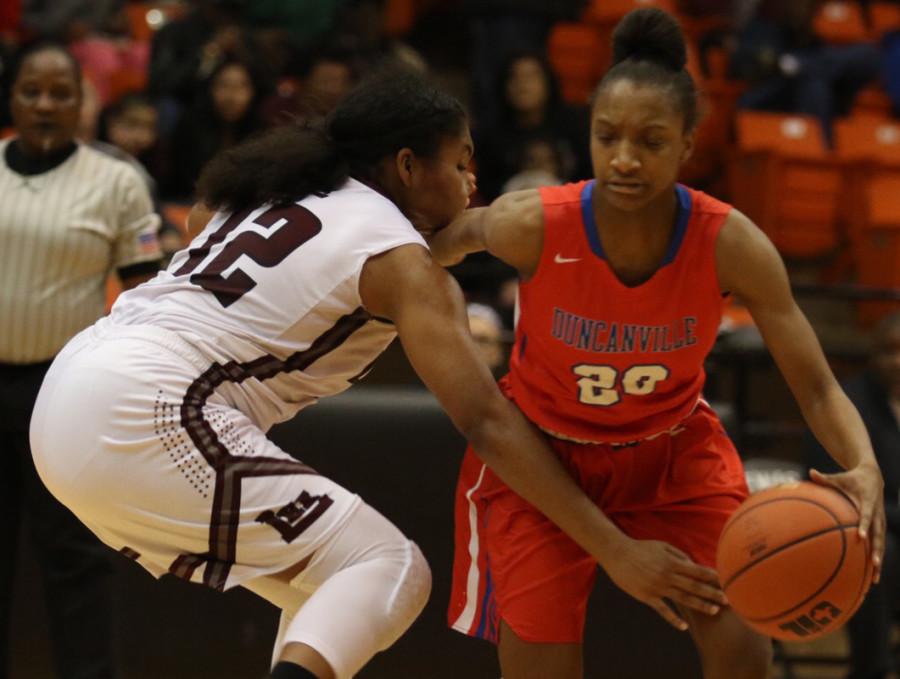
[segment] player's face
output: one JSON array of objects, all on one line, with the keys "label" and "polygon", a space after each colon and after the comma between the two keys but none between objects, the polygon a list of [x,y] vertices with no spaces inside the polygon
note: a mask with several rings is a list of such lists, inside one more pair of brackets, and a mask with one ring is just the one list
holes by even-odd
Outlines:
[{"label": "player's face", "polygon": [[684,115],[677,109],[671,92],[655,86],[636,84],[628,79],[619,79],[603,89],[598,95],[593,107],[591,130],[591,152],[594,174],[597,181],[595,193],[600,199],[620,209],[635,210],[645,206],[662,193],[672,189],[682,164],[689,156],[693,142],[693,135],[684,131]]},{"label": "player's face", "polygon": [[466,128],[461,135],[445,138],[438,152],[433,158],[419,159],[420,171],[416,173],[411,188],[407,213],[414,226],[422,233],[429,234],[446,226],[467,207],[471,195],[475,189],[475,177],[469,168],[474,149],[470,131]]},{"label": "player's face", "polygon": [[11,115],[23,149],[33,155],[44,155],[61,149],[73,140],[78,123],[82,97],[81,88],[72,65],[66,55],[56,50],[43,50],[31,54],[22,65],[11,90]]}]

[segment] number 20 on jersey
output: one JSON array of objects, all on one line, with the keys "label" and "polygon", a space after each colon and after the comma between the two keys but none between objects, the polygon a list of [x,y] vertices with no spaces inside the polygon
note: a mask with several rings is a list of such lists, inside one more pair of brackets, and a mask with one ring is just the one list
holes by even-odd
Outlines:
[{"label": "number 20 on jersey", "polygon": [[624,370],[621,374],[614,367],[607,365],[579,364],[572,367],[572,371],[578,378],[576,382],[579,392],[579,401],[588,405],[611,406],[621,401],[622,393],[639,396],[653,393],[660,382],[668,378],[670,371],[666,366],[657,364],[653,365],[636,365]]}]

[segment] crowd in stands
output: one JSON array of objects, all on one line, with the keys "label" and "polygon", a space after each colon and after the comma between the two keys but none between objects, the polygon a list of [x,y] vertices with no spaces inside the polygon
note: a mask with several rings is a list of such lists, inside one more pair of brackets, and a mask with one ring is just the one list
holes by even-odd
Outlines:
[{"label": "crowd in stands", "polygon": [[[900,208],[884,207],[871,182],[900,182],[899,128],[893,118],[900,109],[900,2],[880,0],[730,0],[560,0],[556,2],[496,0],[8,0],[0,11],[0,66],[7,71],[17,49],[39,38],[65,42],[83,66],[85,95],[80,135],[83,141],[134,162],[150,186],[164,219],[162,235],[168,252],[181,247],[182,222],[200,169],[212,156],[268,126],[328,112],[359,79],[390,60],[432,72],[431,60],[464,75],[458,96],[469,103],[476,145],[477,206],[507,191],[590,177],[588,102],[595,82],[608,63],[610,30],[624,13],[646,3],[677,13],[692,43],[689,66],[705,98],[704,117],[684,180],[732,202],[757,221],[787,257],[832,257],[839,262],[831,271],[873,287],[897,288],[900,278],[882,263],[868,267],[877,250],[884,261],[900,264]],[[474,257],[455,270],[472,300],[498,306],[508,326],[512,316],[511,271],[486,257]],[[458,32],[452,42],[429,39],[442,21]],[[889,309],[882,304],[860,315],[870,322]],[[452,54],[436,55],[432,44],[453,45]],[[10,132],[7,111],[0,112],[0,127]],[[861,152],[863,136],[872,148]]]}]

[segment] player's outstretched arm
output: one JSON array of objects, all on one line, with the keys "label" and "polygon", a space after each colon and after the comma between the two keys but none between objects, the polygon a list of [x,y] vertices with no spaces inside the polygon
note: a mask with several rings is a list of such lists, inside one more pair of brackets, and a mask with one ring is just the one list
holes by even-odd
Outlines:
[{"label": "player's outstretched arm", "polygon": [[828,364],[814,331],[793,298],[783,262],[769,239],[741,213],[733,210],[719,236],[716,255],[721,289],[739,295],[750,311],[771,353],[794,395],[812,432],[832,457],[848,471],[828,476],[813,472],[813,480],[835,486],[853,498],[860,512],[860,532],[871,534],[875,579],[879,576],[884,547],[883,481],[866,429],[857,410],[838,384]]},{"label": "player's outstretched arm", "polygon": [[596,559],[622,589],[655,609],[674,626],[684,629],[684,622],[666,605],[664,598],[709,613],[724,600],[714,571],[694,563],[678,550],[661,542],[633,540],[620,531],[585,494],[567,472],[542,435],[500,391],[487,367],[483,364],[468,329],[463,297],[456,282],[420,247],[409,244],[370,259],[364,268],[359,289],[367,311],[393,320],[411,364],[483,460],[515,491],[546,515]]},{"label": "player's outstretched arm", "polygon": [[538,190],[532,189],[503,194],[487,207],[467,209],[461,216],[429,238],[433,258],[445,267],[457,263],[470,253],[486,250],[527,276],[531,275],[537,268],[543,241],[543,207]]}]

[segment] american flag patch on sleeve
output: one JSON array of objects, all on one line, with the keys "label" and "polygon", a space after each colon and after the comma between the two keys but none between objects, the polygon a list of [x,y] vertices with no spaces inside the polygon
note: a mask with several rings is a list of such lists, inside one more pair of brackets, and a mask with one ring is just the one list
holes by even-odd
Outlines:
[{"label": "american flag patch on sleeve", "polygon": [[138,240],[139,250],[144,254],[152,254],[158,252],[159,248],[158,238],[154,232],[143,232],[138,235]]}]

